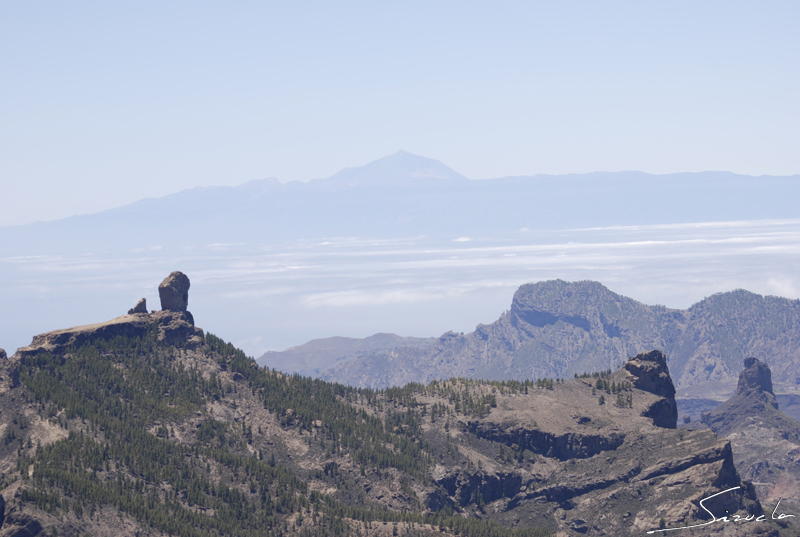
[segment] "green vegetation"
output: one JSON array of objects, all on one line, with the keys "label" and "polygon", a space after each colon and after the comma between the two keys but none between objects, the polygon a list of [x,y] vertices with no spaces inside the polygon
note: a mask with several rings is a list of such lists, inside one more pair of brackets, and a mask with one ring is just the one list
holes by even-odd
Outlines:
[{"label": "green vegetation", "polygon": [[[444,394],[459,413],[481,416],[497,405],[496,393],[526,392],[536,383],[479,383],[462,379],[377,391],[354,388],[260,369],[244,353],[209,333],[200,347],[192,351],[158,344],[155,326],[143,338],[120,337],[74,348],[61,355],[42,354],[24,357],[19,364],[20,395],[46,420],[65,431],[66,437],[40,448],[25,442],[27,421],[20,417],[4,434],[5,446],[18,449],[17,470],[24,481],[20,499],[58,517],[70,512],[79,519],[96,520],[102,508],[114,508],[155,529],[173,535],[205,537],[215,536],[348,535],[353,525],[386,522],[432,525],[462,535],[481,536],[548,536],[544,530],[510,529],[477,519],[455,516],[448,509],[434,515],[411,511],[398,512],[360,502],[345,503],[309,487],[309,479],[341,480],[335,457],[346,454],[364,471],[400,472],[400,490],[418,507],[423,508],[409,480],[427,481],[434,454],[422,433],[423,416],[448,418],[454,412],[447,404],[421,405],[416,398],[426,394]],[[259,432],[251,424],[218,421],[207,413],[208,405],[223,401],[236,407],[246,395],[260,401],[284,428],[295,430],[328,461],[320,471],[306,472],[290,465],[278,449],[266,454],[252,445]],[[191,366],[190,353],[199,354],[234,375],[235,383]],[[478,493],[475,501],[480,508],[484,502]]]}]

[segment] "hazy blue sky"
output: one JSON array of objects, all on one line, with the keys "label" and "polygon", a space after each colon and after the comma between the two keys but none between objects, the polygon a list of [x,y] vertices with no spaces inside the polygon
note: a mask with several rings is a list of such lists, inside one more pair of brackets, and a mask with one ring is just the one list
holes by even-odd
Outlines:
[{"label": "hazy blue sky", "polygon": [[436,158],[472,179],[525,174],[637,169],[654,173],[709,170],[782,175],[800,173],[800,37],[800,2],[689,1],[685,2],[291,2],[2,2],[0,15],[0,226],[98,210],[199,185],[235,184],[272,175],[283,181],[326,177],[346,166],[360,165],[401,149]]}]

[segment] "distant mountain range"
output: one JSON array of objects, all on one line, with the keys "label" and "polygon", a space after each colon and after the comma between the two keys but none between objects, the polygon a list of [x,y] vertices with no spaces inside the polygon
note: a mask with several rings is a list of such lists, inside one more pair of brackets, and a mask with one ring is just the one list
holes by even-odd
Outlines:
[{"label": "distant mountain range", "polygon": [[163,251],[195,245],[218,243],[285,244],[302,239],[316,240],[327,237],[404,237],[421,235],[451,239],[462,236],[494,236],[517,232],[523,228],[543,230],[586,227],[786,218],[798,217],[795,200],[800,198],[800,177],[744,176],[726,172],[711,172],[653,175],[640,172],[601,172],[585,174],[523,176],[471,181],[438,161],[402,151],[360,167],[347,168],[328,178],[310,181],[281,183],[274,179],[255,180],[236,187],[195,188],[157,199],[148,198],[120,208],[55,221],[0,228],[0,248],[15,255],[127,251],[159,245]]},{"label": "distant mountain range", "polygon": [[508,379],[563,378],[587,372],[617,368],[625,359],[647,349],[663,349],[668,357],[670,370],[679,388],[714,381],[734,381],[741,370],[744,358],[751,356],[767,359],[777,378],[783,382],[800,383],[800,300],[758,295],[744,290],[716,294],[684,310],[646,305],[612,292],[598,282],[568,282],[558,280],[524,285],[515,293],[510,309],[492,324],[479,326],[470,334],[446,333],[428,345],[425,340],[415,340],[411,346],[383,336],[384,348],[372,348],[363,340],[350,340],[335,347],[321,340],[280,353],[268,353],[258,359],[258,363],[350,385],[368,387],[382,387],[454,377],[489,379]]},{"label": "distant mountain range", "polygon": [[295,372],[301,372],[310,376],[319,376],[322,372],[331,368],[331,364],[353,360],[360,356],[370,356],[377,353],[390,352],[399,347],[408,348],[424,348],[429,347],[435,342],[437,338],[425,338],[403,337],[392,334],[381,333],[365,338],[332,337],[328,338],[313,340],[305,344],[278,352],[271,351],[264,354],[260,360],[278,371]]}]

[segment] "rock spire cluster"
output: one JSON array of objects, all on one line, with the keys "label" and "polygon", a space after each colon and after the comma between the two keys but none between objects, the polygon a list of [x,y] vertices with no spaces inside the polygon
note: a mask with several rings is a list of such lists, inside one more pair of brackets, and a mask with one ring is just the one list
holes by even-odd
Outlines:
[{"label": "rock spire cluster", "polygon": [[[190,280],[185,274],[179,271],[174,271],[159,284],[159,295],[162,311],[183,312],[187,312],[188,304],[188,291],[190,287]],[[127,314],[148,314],[146,300],[147,299],[141,298],[134,307],[128,310]]]}]

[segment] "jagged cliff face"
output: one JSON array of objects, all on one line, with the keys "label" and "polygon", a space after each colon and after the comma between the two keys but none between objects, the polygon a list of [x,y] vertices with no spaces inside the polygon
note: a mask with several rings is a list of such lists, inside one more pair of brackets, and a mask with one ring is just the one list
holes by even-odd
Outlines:
[{"label": "jagged cliff face", "polygon": [[[741,483],[733,465],[730,446],[709,431],[686,432],[657,426],[670,425],[658,409],[675,394],[660,353],[636,356],[626,368],[598,377],[535,384],[447,381],[376,393],[265,371],[233,347],[191,325],[178,311],[152,314],[131,314],[106,323],[45,334],[0,365],[0,462],[5,517],[0,535],[83,535],[211,535],[362,534],[375,535],[408,534],[513,535],[636,535],[664,524],[673,526],[709,520],[698,501],[733,486],[743,487],[708,504],[717,512],[762,513],[751,488]],[[787,533],[775,524],[726,528],[740,535]],[[718,524],[708,527],[710,535],[723,530]]]},{"label": "jagged cliff face", "polygon": [[675,397],[676,392],[668,369],[666,357],[661,351],[654,350],[632,357],[624,366],[622,370],[628,373],[625,379],[630,381],[634,387],[653,394],[659,397],[642,415],[651,418],[656,426],[675,429],[677,425],[678,412]]},{"label": "jagged cliff face", "polygon": [[766,364],[753,357],[748,357],[744,362],[745,369],[740,374],[736,392],[729,400],[702,416],[702,423],[710,427],[720,434],[727,435],[744,427],[749,423],[757,419],[772,424],[777,428],[783,429],[788,438],[800,442],[800,429],[800,424],[789,418],[779,411],[779,406],[773,391],[770,368]]},{"label": "jagged cliff face", "polygon": [[663,337],[650,335],[638,336],[639,332],[651,334],[674,331],[661,325],[660,320],[642,304],[613,293],[596,282],[570,282],[556,281],[545,284],[525,284],[515,293],[510,310],[490,325],[479,325],[473,333],[462,335],[451,332],[444,334],[428,349],[397,349],[393,352],[358,358],[323,373],[322,378],[363,386],[401,385],[407,382],[427,382],[434,379],[464,376],[475,378],[502,379],[509,378],[526,379],[566,377],[578,373],[619,367],[625,359],[645,350],[664,347]]},{"label": "jagged cliff face", "polygon": [[[761,296],[741,290],[712,296],[686,310],[674,310],[659,306],[648,306],[614,293],[597,282],[566,282],[557,280],[521,286],[514,296],[510,310],[490,325],[480,325],[470,334],[445,333],[428,348],[399,348],[366,356],[337,357],[320,376],[328,380],[361,386],[379,387],[458,376],[495,379],[507,378],[571,377],[576,373],[619,367],[629,357],[650,349],[660,349],[665,353],[678,388],[710,381],[733,381],[740,370],[743,357],[752,355],[770,357],[777,376],[785,382],[800,382],[796,364],[800,363],[800,301]],[[261,363],[270,367],[269,359],[279,359],[279,352],[261,357]]]},{"label": "jagged cliff face", "polygon": [[745,368],[740,375],[736,393],[728,400],[711,411],[702,415],[702,424],[731,441],[737,469],[743,477],[753,482],[759,498],[769,504],[774,504],[781,499],[783,508],[797,514],[800,507],[800,424],[780,411],[778,402],[773,392],[770,367],[752,356],[744,360]]}]

